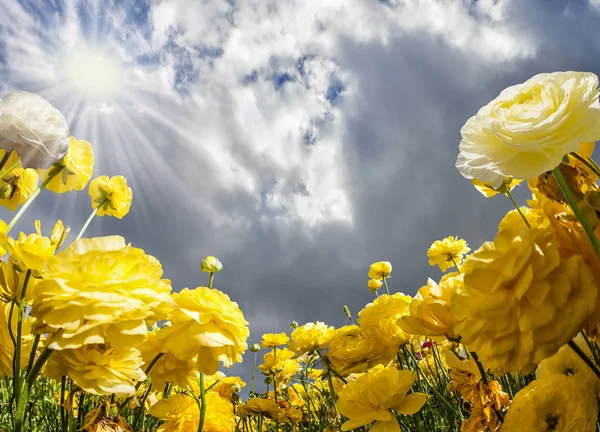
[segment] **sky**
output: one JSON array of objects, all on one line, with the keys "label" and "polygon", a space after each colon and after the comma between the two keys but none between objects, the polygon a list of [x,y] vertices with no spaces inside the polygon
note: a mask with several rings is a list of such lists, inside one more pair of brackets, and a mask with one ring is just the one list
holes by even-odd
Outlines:
[{"label": "sky", "polygon": [[[123,219],[95,218],[86,236],[119,235],[159,259],[174,290],[205,285],[207,276],[199,270],[199,262],[207,255],[216,255],[225,267],[215,278],[215,287],[227,293],[242,308],[251,330],[250,343],[259,342],[262,333],[288,331],[290,322],[324,321],[335,326],[345,325],[344,304],[355,315],[374,297],[367,288],[369,264],[383,260],[392,262],[391,291],[413,295],[429,278],[438,279],[442,273],[429,266],[426,253],[432,242],[450,235],[465,238],[473,250],[494,237],[498,221],[512,206],[504,196],[486,200],[454,167],[463,123],[507,86],[519,83],[538,73],[569,70],[600,72],[600,0],[202,0],[0,0],[0,94],[17,88],[40,94],[64,113],[75,137],[92,142],[96,156],[95,175],[126,175],[134,194],[131,212]],[[92,209],[86,191],[59,196],[45,191],[20,221],[18,228],[30,233],[37,217],[46,231],[60,218],[77,234]],[[244,364],[230,370],[248,378],[252,360],[249,352]],[[515,194],[524,205],[528,190],[521,186]],[[0,209],[0,218],[11,219],[7,210]]]}]

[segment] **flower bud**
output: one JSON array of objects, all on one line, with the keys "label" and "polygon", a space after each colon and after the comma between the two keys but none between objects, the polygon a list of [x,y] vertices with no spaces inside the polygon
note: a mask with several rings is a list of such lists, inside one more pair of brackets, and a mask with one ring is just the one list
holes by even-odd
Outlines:
[{"label": "flower bud", "polygon": [[292,329],[296,329],[298,327],[298,323],[296,321],[292,321],[290,324],[290,326]]},{"label": "flower bud", "polygon": [[256,352],[260,351],[260,345],[257,343],[255,343],[255,345],[254,343],[250,349],[251,352]]},{"label": "flower bud", "polygon": [[210,273],[215,273],[221,271],[223,267],[222,264],[216,257],[212,256],[207,256],[201,263],[200,268],[203,272]]},{"label": "flower bud", "polygon": [[13,189],[13,186],[10,184],[6,183],[0,187],[0,197],[1,199],[5,199],[9,198],[12,193]]},{"label": "flower bud", "polygon": [[352,317],[349,309],[347,305],[344,305],[344,313],[349,320],[351,321],[352,319]]},{"label": "flower bud", "polygon": [[378,279],[370,279],[368,282],[368,287],[371,292],[376,292],[382,285],[382,280]]}]

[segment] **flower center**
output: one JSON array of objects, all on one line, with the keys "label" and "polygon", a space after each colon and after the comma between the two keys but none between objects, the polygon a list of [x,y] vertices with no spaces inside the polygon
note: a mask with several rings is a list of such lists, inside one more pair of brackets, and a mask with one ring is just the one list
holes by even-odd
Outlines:
[{"label": "flower center", "polygon": [[560,421],[560,417],[557,415],[548,414],[545,419],[547,426],[546,431],[552,431],[557,430]]}]

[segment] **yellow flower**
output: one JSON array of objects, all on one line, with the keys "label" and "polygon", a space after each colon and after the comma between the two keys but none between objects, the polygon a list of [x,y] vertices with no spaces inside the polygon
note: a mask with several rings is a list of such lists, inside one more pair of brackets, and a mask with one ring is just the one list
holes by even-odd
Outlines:
[{"label": "yellow flower", "polygon": [[56,249],[56,245],[53,244],[50,238],[35,234],[27,235],[21,231],[17,240],[8,237],[8,249],[10,254],[17,260],[22,262],[29,270],[40,270],[49,259],[51,259]]},{"label": "yellow flower", "polygon": [[[11,304],[0,303],[0,380],[6,376],[12,377],[13,373],[13,367],[14,345],[11,338],[9,330],[9,320]],[[30,334],[31,323],[29,319],[25,319],[23,323],[23,335],[25,335],[22,339],[20,364],[22,369],[26,366],[32,346],[32,338]],[[14,336],[17,334],[17,306],[12,316],[11,328]]]},{"label": "yellow flower", "polygon": [[372,422],[376,422],[371,430],[395,432],[400,430],[398,423],[391,410],[404,415],[412,415],[419,411],[426,401],[427,397],[424,393],[417,393],[407,394],[416,378],[415,372],[408,370],[398,370],[393,366],[385,367],[378,365],[354,381],[350,381],[340,393],[337,407],[340,413],[350,419],[342,425],[342,431],[347,431],[359,428]]},{"label": "yellow flower", "polygon": [[[17,271],[18,266],[13,257],[11,255],[8,260],[0,261],[0,301],[7,303],[11,301],[17,296],[20,298],[26,277],[26,273]],[[28,302],[32,297],[32,292],[38,280],[37,278],[30,276],[27,284],[26,299]]]},{"label": "yellow flower", "polygon": [[377,333],[374,329],[365,329],[352,324],[335,330],[334,334],[328,344],[329,351],[326,356],[334,370],[341,375],[346,376],[352,373],[362,372],[376,364],[388,364],[392,359],[384,345],[380,343]]},{"label": "yellow flower", "polygon": [[132,190],[127,185],[127,180],[122,176],[118,175],[110,178],[106,176],[100,176],[94,179],[90,184],[88,192],[92,200],[92,208],[97,210],[97,216],[113,216],[120,219],[128,213],[131,205],[132,197]]},{"label": "yellow flower", "polygon": [[598,407],[592,387],[572,376],[560,375],[551,375],[546,378],[536,379],[516,394],[506,416],[500,432],[541,432],[545,431],[570,432],[595,432]]},{"label": "yellow flower", "polygon": [[197,366],[199,371],[211,375],[217,372],[220,361],[228,368],[234,363],[242,361],[242,355],[248,347],[246,341],[249,335],[248,323],[238,305],[225,294],[217,290],[204,287],[198,287],[194,290],[184,289],[173,295],[177,308],[172,315],[171,319],[172,325],[162,330],[164,337],[162,352],[171,353],[181,359],[191,359],[197,355]]},{"label": "yellow flower", "polygon": [[433,337],[449,337],[456,340],[458,336],[454,334],[454,329],[456,322],[450,306],[452,294],[456,291],[456,287],[462,283],[462,275],[453,274],[449,277],[443,277],[438,285],[433,280],[429,279],[426,285],[420,288],[416,296],[411,300],[409,308],[409,315],[403,316],[399,319],[398,324],[401,329],[409,334]]},{"label": "yellow flower", "polygon": [[[155,362],[148,376],[152,379],[153,387],[157,389],[163,389],[166,383],[168,382],[183,389],[191,389],[197,385],[199,374],[196,369],[197,358],[193,357],[189,359],[180,359],[168,352],[162,354],[159,359]],[[146,340],[139,348],[142,354],[144,365],[146,369],[150,364],[161,351],[164,343],[164,331],[154,325]]]},{"label": "yellow flower", "polygon": [[409,305],[412,299],[410,297],[400,293],[396,293],[392,295],[382,295],[366,306],[358,314],[358,322],[361,327],[367,330],[373,330],[378,336],[378,338],[384,346],[391,348],[395,351],[398,347],[407,341],[407,336],[398,325],[397,321],[401,317],[409,314]]},{"label": "yellow flower", "polygon": [[203,260],[202,261],[200,266],[202,271],[208,273],[215,273],[221,271],[223,267],[222,263],[215,257],[213,256],[208,256]]},{"label": "yellow flower", "polygon": [[[509,228],[519,230],[526,226],[521,216],[515,208],[506,214],[502,219],[499,224],[499,230],[503,230]],[[529,223],[531,227],[536,227],[543,224],[542,216],[537,212],[528,207],[522,206],[518,208],[520,208],[521,212],[525,217]]]},{"label": "yellow flower", "polygon": [[289,345],[290,349],[297,352],[299,354],[303,354],[315,350],[322,349],[329,341],[333,335],[334,328],[319,321],[315,323],[310,322],[293,330],[291,337],[292,341]]},{"label": "yellow flower", "polygon": [[[64,225],[61,220],[57,220],[51,232],[50,239],[52,245],[57,249],[61,247],[66,237],[70,231],[70,227],[65,229]],[[41,223],[39,219],[35,221],[36,233],[40,236],[42,236],[41,229]]]},{"label": "yellow flower", "polygon": [[274,419],[281,413],[281,409],[277,403],[270,399],[258,398],[252,398],[243,405],[237,407],[236,411],[238,415],[242,417],[246,416],[259,415],[263,415],[268,418]]},{"label": "yellow flower", "polygon": [[[160,400],[150,408],[149,413],[153,416],[161,420],[165,421],[157,430],[157,432],[197,432],[200,418],[200,410],[198,405],[193,398],[182,393],[171,395],[168,399]],[[236,422],[231,403],[223,399],[215,392],[206,392],[206,413],[203,426],[203,431],[208,432],[232,432],[235,428]]]},{"label": "yellow flower", "polygon": [[236,376],[227,377],[224,373],[220,372],[215,373],[217,374],[205,376],[205,388],[210,388],[210,391],[216,392],[222,398],[231,402],[234,393],[239,393],[246,384],[240,377]]},{"label": "yellow flower", "polygon": [[528,373],[542,360],[552,355],[563,345],[576,335],[594,309],[598,290],[591,270],[580,255],[561,259],[556,238],[548,228],[538,227],[519,231],[508,229],[499,231],[494,241],[486,243],[465,261],[464,285],[452,297],[451,306],[458,323],[454,331],[461,335],[463,343],[478,354],[481,362],[495,373],[518,372]]},{"label": "yellow flower", "polygon": [[296,373],[302,369],[302,367],[295,358],[296,356],[295,352],[291,351],[286,348],[278,349],[276,347],[273,351],[267,352],[264,356],[263,364],[259,366],[259,370],[265,375],[269,377],[275,377],[278,387],[285,386]]},{"label": "yellow flower", "polygon": [[116,418],[112,418],[106,415],[102,406],[87,413],[84,420],[83,430],[87,432],[133,432],[133,430],[123,417],[117,414]]},{"label": "yellow flower", "polygon": [[110,395],[114,393],[119,397],[125,397],[135,394],[135,382],[145,380],[146,376],[141,368],[143,361],[140,351],[135,348],[112,346],[108,344],[94,344],[75,349],[70,349],[54,352],[50,357],[47,364],[46,375],[60,382],[62,375],[67,375],[80,387],[86,392],[98,395]]},{"label": "yellow flower", "polygon": [[95,159],[92,146],[89,142],[82,140],[78,140],[71,136],[69,150],[62,160],[51,167],[47,169],[38,171],[43,181],[47,179],[51,173],[60,168],[61,172],[53,177],[46,185],[46,189],[58,194],[65,193],[74,190],[78,191],[83,190],[89,181],[93,173]]},{"label": "yellow flower", "polygon": [[524,180],[535,177],[558,166],[565,154],[578,151],[582,142],[597,141],[600,137],[600,107],[598,101],[598,77],[593,73],[570,72],[540,73],[524,83],[509,87],[467,121],[461,130],[460,152],[456,165],[463,176],[469,179],[475,178],[494,187],[500,186],[506,177]]},{"label": "yellow flower", "polygon": [[457,237],[450,236],[442,240],[437,240],[432,244],[427,252],[429,263],[432,266],[438,265],[442,271],[446,271],[450,267],[460,266],[464,255],[468,253],[470,250],[467,245],[466,241]]},{"label": "yellow flower", "polygon": [[270,348],[287,345],[289,342],[289,338],[286,333],[281,333],[277,334],[264,334],[262,337],[261,348]]},{"label": "yellow flower", "polygon": [[490,198],[498,194],[506,194],[516,187],[523,180],[517,180],[506,177],[500,186],[496,188],[493,187],[491,183],[485,183],[478,180],[474,178],[472,182],[475,188],[487,198]]},{"label": "yellow flower", "polygon": [[[552,356],[540,362],[536,370],[536,378],[545,378],[553,374],[561,374],[575,377],[586,383],[592,385],[597,395],[600,395],[600,380],[591,369],[575,352],[570,346],[566,345],[559,349],[557,353]],[[593,361],[593,356],[586,341],[580,332],[574,340],[577,344],[587,355]]]},{"label": "yellow flower", "polygon": [[[11,211],[15,211],[19,205],[24,203],[28,200],[38,187],[39,177],[34,169],[24,168],[19,164],[13,169],[4,175],[0,182],[0,205],[5,206]],[[19,162],[19,157],[16,152],[12,151],[9,157],[0,172],[7,170],[15,164]],[[0,148],[0,160],[6,155],[6,150]]]},{"label": "yellow flower", "polygon": [[49,334],[49,348],[56,349],[78,348],[85,344],[112,343],[117,346],[133,346],[143,341],[146,337],[148,327],[160,319],[165,319],[175,306],[170,294],[171,290],[170,281],[162,279],[162,267],[156,258],[145,254],[143,250],[126,245],[124,238],[117,236],[96,238],[77,240],[49,260],[44,270],[44,279],[38,282],[33,293],[31,316],[35,317],[34,332],[38,334]]},{"label": "yellow flower", "polygon": [[390,262],[386,262],[382,261],[383,262],[377,262],[371,265],[369,270],[368,277],[372,279],[382,280],[382,279],[391,277],[392,266]]},{"label": "yellow flower", "polygon": [[368,282],[368,287],[371,292],[376,292],[382,285],[382,280],[380,279],[370,279]]}]

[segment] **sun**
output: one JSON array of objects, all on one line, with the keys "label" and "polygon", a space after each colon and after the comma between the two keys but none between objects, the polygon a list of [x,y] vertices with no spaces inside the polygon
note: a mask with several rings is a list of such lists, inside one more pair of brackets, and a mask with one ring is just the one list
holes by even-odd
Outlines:
[{"label": "sun", "polygon": [[109,54],[101,51],[89,48],[81,48],[73,51],[65,55],[62,65],[62,72],[63,78],[68,86],[74,91],[86,98],[97,99],[110,99],[118,93],[121,87],[122,81],[122,72],[118,61]]}]

